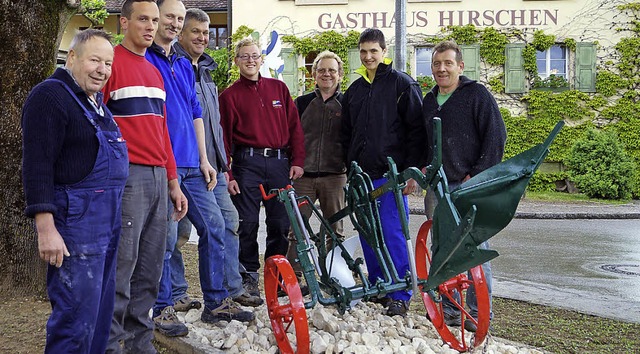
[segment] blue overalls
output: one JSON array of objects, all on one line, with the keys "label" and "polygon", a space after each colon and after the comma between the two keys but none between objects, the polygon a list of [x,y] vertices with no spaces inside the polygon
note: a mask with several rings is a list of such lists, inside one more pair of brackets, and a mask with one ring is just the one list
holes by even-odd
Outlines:
[{"label": "blue overalls", "polygon": [[57,209],[54,215],[55,226],[62,237],[70,254],[59,268],[49,265],[47,275],[47,289],[52,308],[52,312],[46,326],[47,330],[45,353],[104,353],[106,349],[115,301],[115,275],[118,245],[121,228],[121,201],[129,168],[126,144],[119,131],[103,131],[95,121],[113,119],[100,102],[106,114],[104,118],[93,110],[89,111],[80,101],[74,92],[62,81],[51,79],[60,82],[85,112],[85,116],[95,129],[99,147],[93,169],[82,181],[68,185],[55,185],[55,202]]}]

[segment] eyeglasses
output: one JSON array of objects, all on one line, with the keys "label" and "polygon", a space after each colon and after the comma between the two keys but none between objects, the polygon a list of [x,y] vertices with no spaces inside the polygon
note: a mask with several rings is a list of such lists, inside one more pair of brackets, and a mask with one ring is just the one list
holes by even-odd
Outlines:
[{"label": "eyeglasses", "polygon": [[252,55],[246,54],[242,54],[244,55],[239,55],[236,57],[240,59],[243,61],[247,61],[251,58],[252,60],[256,61],[262,58],[263,57],[259,54],[250,54]]},{"label": "eyeglasses", "polygon": [[327,72],[332,75],[335,75],[339,72],[335,69],[331,68],[330,69],[320,68],[322,69],[317,69],[317,73],[321,75],[323,75],[327,73]]}]

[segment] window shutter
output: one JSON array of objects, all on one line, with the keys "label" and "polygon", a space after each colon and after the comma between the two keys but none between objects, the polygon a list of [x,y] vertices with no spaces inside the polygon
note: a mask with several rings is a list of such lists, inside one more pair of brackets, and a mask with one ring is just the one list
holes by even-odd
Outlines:
[{"label": "window shutter", "polygon": [[470,79],[475,80],[479,80],[480,76],[480,67],[479,69],[480,62],[479,45],[464,45],[460,47],[462,51],[464,66],[464,70],[463,74]]},{"label": "window shutter", "polygon": [[359,54],[359,48],[352,48],[348,50],[348,71],[346,75],[347,83],[347,87],[354,81],[361,76],[353,72],[362,65]]},{"label": "window shutter", "polygon": [[283,80],[286,84],[289,89],[291,95],[295,97],[299,95],[299,88],[297,59],[297,55],[294,53],[292,48],[283,48],[281,51],[281,56],[284,62],[284,69],[282,73]]},{"label": "window shutter", "polygon": [[524,93],[526,90],[526,78],[524,66],[524,60],[522,54],[525,44],[523,43],[511,43],[506,45],[505,53],[506,57],[505,66],[505,93]]},{"label": "window shutter", "polygon": [[577,43],[576,48],[576,62],[575,85],[575,89],[585,92],[595,92],[596,72],[596,45],[593,43]]}]

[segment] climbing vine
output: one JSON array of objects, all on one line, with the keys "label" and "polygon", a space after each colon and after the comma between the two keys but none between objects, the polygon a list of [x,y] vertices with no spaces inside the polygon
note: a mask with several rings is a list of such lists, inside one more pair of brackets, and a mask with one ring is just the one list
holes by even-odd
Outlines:
[{"label": "climbing vine", "polygon": [[[357,47],[360,34],[358,31],[349,31],[344,35],[332,30],[301,38],[291,35],[286,35],[282,37],[282,42],[291,44],[295,53],[306,57],[310,53],[314,52],[318,53],[325,50],[329,50],[337,54],[342,60],[344,64],[345,72],[349,69],[349,49]],[[342,89],[346,89],[346,80],[342,81]],[[300,73],[305,74],[304,69]]]},{"label": "climbing vine", "polygon": [[545,34],[542,30],[538,30],[534,32],[532,41],[526,45],[523,51],[524,66],[525,70],[529,72],[532,77],[537,76],[537,66],[536,55],[537,51],[545,51],[552,47],[556,42],[556,37],[553,35],[549,35]]},{"label": "climbing vine", "polygon": [[445,36],[445,39],[450,40],[454,40],[457,44],[461,45],[465,45],[477,43],[478,40],[477,35],[478,32],[475,26],[471,24],[463,26],[449,26],[445,29],[451,32],[448,36]]},{"label": "climbing vine", "polygon": [[490,78],[489,79],[488,83],[492,91],[496,92],[497,93],[504,93],[505,89],[504,82],[504,73],[501,73],[497,75]]},{"label": "climbing vine", "polygon": [[498,31],[492,27],[486,27],[480,36],[481,41],[480,46],[480,56],[485,60],[487,64],[494,65],[504,65],[506,60],[505,51],[506,45],[509,41],[507,35]]}]

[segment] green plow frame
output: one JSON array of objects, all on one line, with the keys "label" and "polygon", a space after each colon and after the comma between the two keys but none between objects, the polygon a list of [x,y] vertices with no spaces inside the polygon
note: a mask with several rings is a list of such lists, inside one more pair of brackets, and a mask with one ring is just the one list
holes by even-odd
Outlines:
[{"label": "green plow frame", "polygon": [[[497,251],[478,249],[478,246],[495,235],[509,224],[514,216],[518,205],[532,176],[542,163],[549,152],[549,147],[565,123],[560,120],[545,141],[527,150],[484,171],[465,182],[455,191],[449,192],[445,176],[441,169],[428,181],[422,180],[421,186],[429,185],[435,190],[439,203],[434,212],[432,234],[432,259],[428,281],[425,285],[424,289],[433,289],[445,281],[476,266],[486,262],[498,256]],[[440,137],[438,137],[436,151],[440,151]],[[438,162],[435,157],[432,166],[439,166]],[[428,172],[425,180],[430,177]]]},{"label": "green plow frame", "polygon": [[[304,303],[304,308],[312,308],[318,302],[324,305],[336,304],[342,314],[354,299],[368,299],[396,291],[412,289],[419,294],[419,285],[435,299],[437,295],[432,290],[451,278],[498,256],[497,251],[478,249],[479,245],[499,232],[513,219],[518,204],[531,177],[546,157],[550,145],[564,125],[563,121],[559,122],[544,142],[475,176],[464,183],[455,192],[450,192],[441,161],[441,122],[437,117],[434,121],[434,158],[423,174],[418,168],[409,168],[399,173],[393,160],[388,158],[389,170],[384,176],[389,180],[383,185],[374,189],[370,177],[354,162],[351,167],[346,190],[347,206],[336,214],[325,218],[306,196],[297,196],[291,185],[284,189],[269,191],[269,198],[277,196],[285,205],[297,243],[298,258],[311,295],[310,300]],[[409,179],[413,179],[424,189],[433,189],[439,202],[434,212],[432,232],[432,256],[428,279],[417,279],[414,248],[407,222],[401,217],[402,230],[407,243],[410,271],[405,274],[397,274],[384,240],[376,199],[389,190],[394,194],[400,216],[406,212],[402,198],[402,190]],[[348,216],[356,230],[375,253],[384,278],[370,284],[362,267],[363,262],[361,258],[354,259],[330,225]],[[332,257],[339,253],[350,273],[359,278],[359,283],[351,286],[344,286],[332,274],[332,259],[324,244],[330,238],[335,246]],[[299,209],[300,203],[306,203],[320,222],[320,231],[314,232],[308,218],[302,215]]]}]

